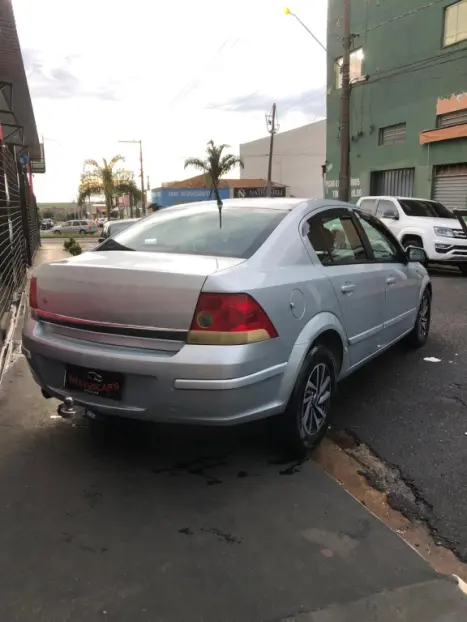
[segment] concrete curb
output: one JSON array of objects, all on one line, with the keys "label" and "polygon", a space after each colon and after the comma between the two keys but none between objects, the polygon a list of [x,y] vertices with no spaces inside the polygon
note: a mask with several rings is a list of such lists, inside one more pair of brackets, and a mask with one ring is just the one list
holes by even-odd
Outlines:
[{"label": "concrete curb", "polygon": [[14,344],[14,338],[18,325],[20,319],[24,316],[25,308],[26,293],[24,289],[21,295],[19,302],[15,304],[13,304],[10,310],[4,317],[10,315],[7,319],[7,325],[4,330],[6,334],[0,351],[0,386],[5,373],[9,366]]},{"label": "concrete curb", "polygon": [[425,583],[412,585],[386,592],[382,592],[360,600],[349,603],[332,605],[317,611],[299,614],[280,620],[280,622],[357,622],[393,622],[397,620],[401,622],[462,622],[467,619],[467,599],[452,578],[442,577]]}]

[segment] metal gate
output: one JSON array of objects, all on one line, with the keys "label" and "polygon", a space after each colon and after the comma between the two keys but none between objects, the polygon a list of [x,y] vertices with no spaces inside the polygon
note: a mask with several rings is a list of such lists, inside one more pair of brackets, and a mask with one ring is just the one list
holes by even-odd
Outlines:
[{"label": "metal gate", "polygon": [[435,168],[433,178],[432,198],[452,210],[457,209],[465,209],[467,206],[467,164],[455,165],[440,166]]},{"label": "metal gate", "polygon": [[371,173],[371,186],[370,191],[372,195],[381,196],[397,196],[412,197],[414,192],[414,188],[415,168],[408,168],[404,169],[398,169],[382,171],[375,171]]},{"label": "metal gate", "polygon": [[[24,288],[26,280],[28,267],[32,264],[36,250],[40,245],[40,236],[39,219],[35,199],[32,193],[23,167],[17,163],[14,152],[12,148],[0,142],[0,319],[11,309],[11,305],[18,301]],[[0,331],[0,347],[5,336]]]}]

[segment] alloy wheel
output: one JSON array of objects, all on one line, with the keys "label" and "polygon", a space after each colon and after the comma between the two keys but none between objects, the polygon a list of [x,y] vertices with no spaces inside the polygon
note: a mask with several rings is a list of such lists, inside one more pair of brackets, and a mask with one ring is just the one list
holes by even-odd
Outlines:
[{"label": "alloy wheel", "polygon": [[304,392],[300,415],[300,420],[301,436],[313,436],[317,434],[326,421],[330,406],[332,391],[332,376],[329,367],[324,363],[318,363],[312,370],[308,378]]}]

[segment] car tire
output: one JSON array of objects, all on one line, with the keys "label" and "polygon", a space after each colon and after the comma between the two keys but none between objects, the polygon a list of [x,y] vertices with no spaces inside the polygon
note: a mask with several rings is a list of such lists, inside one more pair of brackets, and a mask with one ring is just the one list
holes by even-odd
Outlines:
[{"label": "car tire", "polygon": [[467,264],[458,264],[458,267],[460,271],[463,276],[467,276]]},{"label": "car tire", "polygon": [[80,229],[82,230],[79,230],[79,234],[82,235],[84,235],[82,234],[86,235],[86,231],[84,229]]},{"label": "car tire", "polygon": [[426,344],[429,334],[431,319],[431,307],[432,295],[429,289],[427,287],[423,293],[421,301],[418,309],[416,321],[414,327],[407,337],[407,341],[410,346],[414,348],[421,348]]},{"label": "car tire", "polygon": [[406,237],[403,242],[403,246],[405,249],[410,246],[414,246],[418,248],[423,248],[423,243],[419,238],[415,237]]},{"label": "car tire", "polygon": [[324,345],[318,344],[311,348],[304,361],[285,411],[282,415],[273,417],[270,421],[274,437],[287,452],[297,458],[302,458],[312,449],[317,446],[326,434],[329,426],[332,403],[336,388],[337,367],[335,355]]},{"label": "car tire", "polygon": [[59,235],[61,234],[61,231],[59,230],[54,230],[54,232],[52,233]]}]

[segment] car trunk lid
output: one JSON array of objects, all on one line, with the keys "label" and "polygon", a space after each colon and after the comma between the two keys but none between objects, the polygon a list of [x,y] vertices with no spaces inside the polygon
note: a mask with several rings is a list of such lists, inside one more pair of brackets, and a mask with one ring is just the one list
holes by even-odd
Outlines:
[{"label": "car trunk lid", "polygon": [[120,251],[96,251],[42,266],[37,273],[37,296],[39,309],[45,319],[56,323],[69,324],[76,320],[81,321],[83,330],[98,330],[91,325],[102,326],[102,332],[131,335],[132,329],[139,335],[145,337],[143,329],[159,330],[161,338],[185,340],[186,334],[190,327],[199,294],[208,275],[234,266],[244,261],[243,259],[190,255]]}]

